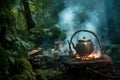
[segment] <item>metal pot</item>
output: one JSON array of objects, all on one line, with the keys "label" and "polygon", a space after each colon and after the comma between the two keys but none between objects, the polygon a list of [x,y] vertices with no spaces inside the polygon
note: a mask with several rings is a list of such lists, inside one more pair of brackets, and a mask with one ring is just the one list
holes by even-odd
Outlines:
[{"label": "metal pot", "polygon": [[79,32],[88,32],[94,35],[96,38],[100,48],[100,51],[102,49],[101,46],[100,42],[98,38],[94,32],[87,30],[78,30],[80,31],[76,31],[72,36],[70,42],[68,40],[70,51],[73,55],[71,47],[71,43],[74,49],[75,49],[76,53],[82,55],[80,56],[85,56],[89,55],[94,51],[94,47],[92,41],[90,39],[86,39],[84,36],[83,39],[78,40],[77,44],[75,46],[74,43],[72,41],[73,37]]},{"label": "metal pot", "polygon": [[73,47],[76,51],[77,53],[83,55],[83,56],[87,56],[88,55],[94,51],[94,47],[92,41],[90,39],[86,39],[84,36],[83,39],[79,40],[78,41],[76,45],[76,47],[72,42]]}]

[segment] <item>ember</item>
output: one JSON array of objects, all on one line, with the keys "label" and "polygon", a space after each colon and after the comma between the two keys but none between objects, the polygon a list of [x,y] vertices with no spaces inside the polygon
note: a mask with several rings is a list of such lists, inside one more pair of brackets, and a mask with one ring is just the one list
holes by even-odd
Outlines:
[{"label": "ember", "polygon": [[75,56],[75,58],[82,60],[88,60],[92,59],[99,58],[101,57],[101,53],[99,52],[95,53],[97,52],[93,52],[89,55],[87,56],[79,55],[81,54],[77,54],[73,55]]}]

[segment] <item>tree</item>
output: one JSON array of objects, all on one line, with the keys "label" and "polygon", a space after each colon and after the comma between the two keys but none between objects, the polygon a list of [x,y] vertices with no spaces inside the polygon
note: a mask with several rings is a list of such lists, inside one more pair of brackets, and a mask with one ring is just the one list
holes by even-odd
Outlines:
[{"label": "tree", "polygon": [[[107,26],[109,29],[108,34],[110,35],[108,35],[111,41],[114,42],[115,42],[115,38],[116,38],[113,33],[117,32],[116,31],[116,28],[114,22],[113,10],[112,5],[113,7],[112,2],[112,0],[104,0],[105,10],[105,14],[107,22]],[[114,30],[113,28],[114,26]]]},{"label": "tree", "polygon": [[14,71],[14,68],[15,64],[18,67],[20,67],[20,65],[17,65],[17,64],[16,59],[22,56],[23,58],[24,56],[27,61],[26,57],[27,59],[27,51],[30,49],[26,49],[30,47],[29,43],[27,42],[29,42],[26,36],[27,35],[18,34],[18,30],[16,28],[16,20],[13,12],[12,11],[13,8],[16,2],[14,1],[16,0],[5,0],[3,1],[4,0],[0,1],[0,21],[1,19],[0,24],[0,38],[1,36],[0,41],[0,80],[12,80],[13,75],[14,77],[13,72],[13,70],[15,74],[16,73],[18,72],[16,71]]},{"label": "tree", "polygon": [[21,0],[23,1],[24,11],[24,15],[26,20],[27,26],[27,28],[28,30],[34,27],[35,26],[35,22],[33,21],[30,9],[29,5],[28,0]]}]

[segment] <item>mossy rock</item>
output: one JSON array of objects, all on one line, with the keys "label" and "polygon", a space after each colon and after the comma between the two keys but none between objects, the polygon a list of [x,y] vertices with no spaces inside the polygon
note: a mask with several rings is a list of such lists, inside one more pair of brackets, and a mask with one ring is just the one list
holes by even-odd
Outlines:
[{"label": "mossy rock", "polygon": [[13,76],[13,80],[36,80],[35,76],[36,76],[32,69],[32,67],[28,60],[26,58],[22,57],[18,58],[16,58],[16,61],[17,69],[21,70],[20,73],[18,73]]}]

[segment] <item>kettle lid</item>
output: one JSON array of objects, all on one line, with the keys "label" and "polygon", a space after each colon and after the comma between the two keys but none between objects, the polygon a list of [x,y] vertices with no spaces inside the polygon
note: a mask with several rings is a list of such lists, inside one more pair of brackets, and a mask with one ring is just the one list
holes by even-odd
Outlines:
[{"label": "kettle lid", "polygon": [[92,41],[89,39],[87,39],[84,35],[83,38],[77,41]]}]

